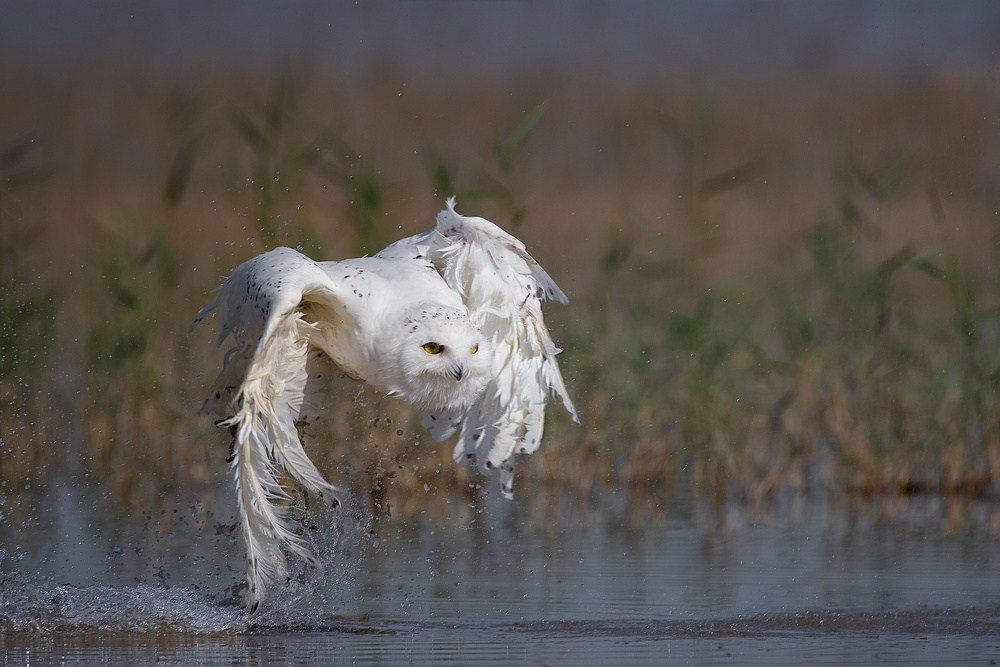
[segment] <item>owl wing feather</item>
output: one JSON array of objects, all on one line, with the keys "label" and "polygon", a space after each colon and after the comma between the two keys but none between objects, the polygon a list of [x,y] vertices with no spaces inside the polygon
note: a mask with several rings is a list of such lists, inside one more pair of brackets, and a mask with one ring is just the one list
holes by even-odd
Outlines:
[{"label": "owl wing feather", "polygon": [[219,309],[219,346],[231,335],[237,344],[227,353],[223,369],[201,411],[218,416],[217,425],[229,428],[233,436],[231,467],[234,473],[243,534],[247,549],[249,604],[254,611],[266,585],[285,578],[283,548],[314,566],[319,565],[284,517],[289,496],[277,478],[281,467],[310,492],[337,504],[338,489],[327,482],[306,455],[298,436],[296,423],[317,419],[323,412],[322,379],[334,369],[334,363],[324,351],[311,343],[318,325],[303,318],[303,304],[338,306],[343,288],[314,262],[289,248],[279,248],[241,264],[219,289],[214,299],[198,313],[191,329],[213,310]]},{"label": "owl wing feather", "polygon": [[479,217],[465,217],[455,212],[455,198],[449,198],[446,209],[438,214],[436,228],[419,239],[426,244],[428,256],[447,284],[462,297],[472,321],[494,346],[493,376],[477,403],[467,410],[425,414],[421,420],[439,442],[460,430],[453,454],[455,462],[465,463],[475,459],[480,468],[499,471],[501,492],[507,498],[513,497],[513,461],[515,453],[530,454],[537,450],[542,436],[545,408],[550,396],[558,396],[575,421],[579,421],[555,358],[559,351],[553,342],[542,317],[541,302],[543,297],[567,304],[567,297],[526,250],[523,243],[493,223]]}]

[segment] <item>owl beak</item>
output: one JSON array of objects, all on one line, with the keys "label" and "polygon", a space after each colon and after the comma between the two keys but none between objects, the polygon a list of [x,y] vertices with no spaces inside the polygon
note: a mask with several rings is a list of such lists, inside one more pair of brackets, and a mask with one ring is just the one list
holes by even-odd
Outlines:
[{"label": "owl beak", "polygon": [[456,381],[460,381],[464,375],[465,371],[463,366],[459,365],[456,365],[451,368],[451,374],[455,377]]}]

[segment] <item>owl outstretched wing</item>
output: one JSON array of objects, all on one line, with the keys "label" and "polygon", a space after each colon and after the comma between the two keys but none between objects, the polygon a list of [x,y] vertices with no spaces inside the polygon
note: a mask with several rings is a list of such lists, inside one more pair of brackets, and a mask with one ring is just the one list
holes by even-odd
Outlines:
[{"label": "owl outstretched wing", "polygon": [[313,308],[336,314],[341,325],[351,315],[341,306],[344,286],[333,281],[318,264],[289,248],[279,248],[243,263],[220,287],[214,299],[198,313],[188,333],[211,311],[219,309],[219,346],[232,335],[236,345],[226,353],[223,371],[214,383],[201,411],[215,415],[218,426],[228,427],[233,436],[230,460],[235,479],[244,539],[247,547],[249,602],[254,610],[265,584],[285,578],[283,547],[314,566],[318,564],[284,517],[287,492],[277,478],[278,465],[310,492],[337,504],[338,489],[327,482],[306,455],[298,436],[297,424],[318,419],[324,412],[322,393],[325,377],[334,372],[335,362],[322,349],[310,343],[319,325],[303,315]]},{"label": "owl outstretched wing", "polygon": [[543,320],[541,302],[545,298],[567,304],[567,298],[537,262],[528,254],[523,243],[485,218],[460,216],[455,210],[455,199],[449,198],[446,209],[438,214],[435,229],[418,238],[426,247],[427,256],[450,287],[460,295],[474,324],[493,344],[495,354],[492,380],[488,383],[478,402],[469,409],[424,414],[422,422],[439,442],[460,431],[452,456],[456,462],[466,463],[474,459],[481,468],[499,472],[501,493],[507,498],[513,497],[513,455],[536,452],[542,437],[545,407],[550,397],[558,397],[577,423],[579,419],[566,390],[556,357],[560,350],[555,346]]}]

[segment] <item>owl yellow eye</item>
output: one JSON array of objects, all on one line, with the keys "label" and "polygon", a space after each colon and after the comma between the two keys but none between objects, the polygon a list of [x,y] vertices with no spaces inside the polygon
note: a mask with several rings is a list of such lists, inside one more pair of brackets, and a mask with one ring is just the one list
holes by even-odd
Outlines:
[{"label": "owl yellow eye", "polygon": [[427,353],[435,355],[440,353],[443,349],[443,346],[438,343],[434,342],[428,342],[422,346]]},{"label": "owl yellow eye", "polygon": [[478,350],[478,345],[475,345],[470,351],[471,354],[475,354]]}]

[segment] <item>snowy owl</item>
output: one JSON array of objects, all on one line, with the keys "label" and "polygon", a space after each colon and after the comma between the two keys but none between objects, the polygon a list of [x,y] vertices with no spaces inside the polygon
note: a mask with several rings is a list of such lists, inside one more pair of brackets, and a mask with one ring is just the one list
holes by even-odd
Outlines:
[{"label": "snowy owl", "polygon": [[231,457],[247,554],[248,603],[254,611],[267,585],[285,578],[285,549],[313,565],[319,565],[285,518],[281,501],[289,497],[276,476],[279,465],[308,491],[337,506],[337,488],[327,482],[304,453],[296,428],[324,415],[323,376],[336,371],[367,382],[423,411],[422,423],[439,442],[459,431],[452,458],[498,473],[502,495],[513,497],[513,455],[534,453],[541,440],[546,402],[554,394],[578,422],[555,358],[558,352],[541,317],[542,298],[567,303],[567,298],[517,239],[483,218],[459,216],[451,198],[430,231],[395,242],[372,257],[318,263],[289,248],[278,248],[240,264],[196,317],[191,330],[212,310],[219,309],[219,346],[231,335],[235,341],[202,409],[234,434]]}]

